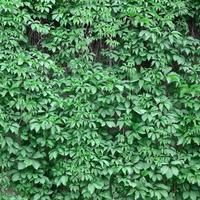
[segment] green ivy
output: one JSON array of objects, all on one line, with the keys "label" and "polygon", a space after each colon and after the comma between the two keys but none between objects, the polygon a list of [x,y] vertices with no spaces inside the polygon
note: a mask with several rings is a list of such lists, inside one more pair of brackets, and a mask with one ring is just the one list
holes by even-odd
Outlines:
[{"label": "green ivy", "polygon": [[0,200],[70,200],[74,199],[95,200],[196,200],[200,199],[200,151],[200,61],[200,5],[199,0],[37,0],[0,0],[0,7],[0,194]]}]

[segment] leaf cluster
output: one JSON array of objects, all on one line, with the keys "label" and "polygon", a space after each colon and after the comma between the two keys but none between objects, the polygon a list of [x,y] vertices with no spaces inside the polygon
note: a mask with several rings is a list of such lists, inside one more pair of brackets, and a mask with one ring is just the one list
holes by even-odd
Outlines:
[{"label": "leaf cluster", "polygon": [[76,199],[83,200],[143,200],[196,200],[200,199],[200,164],[200,105],[199,101],[200,93],[200,5],[199,0],[40,0],[0,0],[0,168],[0,200],[71,200]]}]

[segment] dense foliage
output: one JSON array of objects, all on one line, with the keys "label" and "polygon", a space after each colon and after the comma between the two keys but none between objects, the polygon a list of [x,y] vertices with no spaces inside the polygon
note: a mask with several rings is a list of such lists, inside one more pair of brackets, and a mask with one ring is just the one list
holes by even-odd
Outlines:
[{"label": "dense foliage", "polygon": [[69,200],[73,199],[98,200],[110,199],[121,200],[181,200],[185,199],[192,200],[200,199],[200,85],[200,0],[41,0],[0,0],[0,153],[0,200]]}]

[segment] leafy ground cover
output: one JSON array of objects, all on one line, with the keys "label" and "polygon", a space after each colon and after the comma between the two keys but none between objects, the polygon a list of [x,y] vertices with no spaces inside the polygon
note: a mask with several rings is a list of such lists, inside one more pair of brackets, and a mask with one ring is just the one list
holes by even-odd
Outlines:
[{"label": "leafy ground cover", "polygon": [[195,0],[36,0],[0,0],[0,147],[0,200],[70,200],[74,199],[95,200],[113,199],[118,200],[181,200],[185,199],[192,200],[200,199],[200,150],[200,105],[199,101],[200,89],[200,16],[200,2]]}]

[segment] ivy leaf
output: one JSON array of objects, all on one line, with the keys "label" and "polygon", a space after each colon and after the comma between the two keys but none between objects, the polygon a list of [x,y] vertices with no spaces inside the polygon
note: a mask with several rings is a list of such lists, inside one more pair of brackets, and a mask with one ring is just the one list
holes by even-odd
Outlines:
[{"label": "ivy leaf", "polygon": [[173,72],[172,72],[168,74],[167,77],[167,82],[169,83],[176,82],[180,83],[180,79],[178,74]]},{"label": "ivy leaf", "polygon": [[134,107],[133,110],[137,113],[141,115],[147,112],[146,111],[146,110],[136,107]]},{"label": "ivy leaf", "polygon": [[109,128],[115,127],[115,123],[111,121],[107,121],[106,124],[107,124]]},{"label": "ivy leaf", "polygon": [[18,165],[18,170],[21,170],[26,168],[26,167],[25,163],[21,162],[19,162]]},{"label": "ivy leaf", "polygon": [[120,85],[116,85],[116,88],[118,88],[120,92],[123,92],[124,88],[124,86]]},{"label": "ivy leaf", "polygon": [[33,200],[39,200],[41,198],[41,194],[35,194],[33,198]]},{"label": "ivy leaf", "polygon": [[39,162],[34,160],[33,162],[32,160],[32,164],[33,166],[36,170],[39,169],[40,165],[40,163]]},{"label": "ivy leaf", "polygon": [[171,169],[173,174],[176,176],[178,176],[179,172],[179,171],[176,167],[172,167]]},{"label": "ivy leaf", "polygon": [[95,188],[94,184],[89,184],[88,187],[89,192],[92,194],[94,193],[95,189]]}]

